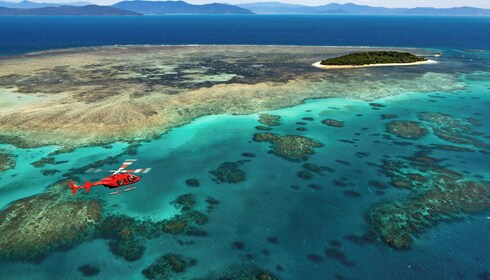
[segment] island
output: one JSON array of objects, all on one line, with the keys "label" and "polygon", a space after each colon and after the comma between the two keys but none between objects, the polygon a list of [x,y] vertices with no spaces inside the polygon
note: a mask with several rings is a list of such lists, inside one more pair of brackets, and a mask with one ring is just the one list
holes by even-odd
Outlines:
[{"label": "island", "polygon": [[408,52],[390,51],[371,51],[365,52],[353,53],[337,57],[329,58],[313,64],[313,66],[323,69],[333,69],[354,68],[380,66],[403,66],[424,64],[431,63],[436,63],[436,61],[417,56]]}]

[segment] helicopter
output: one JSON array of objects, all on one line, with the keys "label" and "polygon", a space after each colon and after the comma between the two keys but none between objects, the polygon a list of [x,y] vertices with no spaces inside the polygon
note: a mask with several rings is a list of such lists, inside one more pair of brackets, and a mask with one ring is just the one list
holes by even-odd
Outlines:
[{"label": "helicopter", "polygon": [[152,168],[146,168],[127,170],[126,169],[129,165],[133,164],[138,159],[126,159],[120,167],[116,170],[106,170],[91,168],[87,169],[84,173],[92,173],[109,172],[113,172],[112,174],[101,180],[93,183],[86,181],[84,185],[77,186],[72,182],[68,183],[71,188],[73,196],[75,195],[78,189],[85,189],[86,193],[90,192],[90,187],[103,185],[101,186],[107,187],[111,189],[116,189],[116,191],[109,193],[112,195],[120,194],[119,189],[121,187],[128,186],[130,187],[125,189],[124,188],[124,192],[135,190],[137,188],[134,186],[130,186],[131,185],[139,181],[140,181],[141,177],[132,174],[137,173],[141,173],[145,174],[149,172]]}]

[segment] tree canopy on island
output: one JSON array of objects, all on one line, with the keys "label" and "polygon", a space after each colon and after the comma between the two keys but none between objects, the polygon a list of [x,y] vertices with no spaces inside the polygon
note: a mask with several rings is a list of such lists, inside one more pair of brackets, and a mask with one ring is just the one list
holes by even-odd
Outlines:
[{"label": "tree canopy on island", "polygon": [[427,59],[415,55],[407,52],[387,51],[373,51],[367,52],[355,53],[333,58],[322,60],[320,64],[323,65],[358,65],[375,64],[398,63],[410,63],[422,61],[426,61]]}]

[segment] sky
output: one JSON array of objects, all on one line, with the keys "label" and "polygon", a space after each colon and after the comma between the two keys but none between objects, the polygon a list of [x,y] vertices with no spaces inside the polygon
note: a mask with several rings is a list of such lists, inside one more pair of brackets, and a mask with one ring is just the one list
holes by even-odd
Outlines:
[{"label": "sky", "polygon": [[[490,9],[490,0],[402,0],[398,1],[394,0],[340,0],[336,1],[314,0],[269,0],[265,1],[257,0],[185,0],[186,2],[194,4],[203,4],[215,2],[223,3],[236,4],[258,2],[265,2],[274,1],[293,4],[298,4],[312,6],[322,5],[330,3],[353,3],[363,5],[394,8],[397,7],[409,8],[418,7],[430,7],[445,8],[452,7],[469,6]],[[81,1],[95,3],[93,4],[108,5],[121,1],[123,0],[29,0],[33,2],[44,2],[57,3]]]}]

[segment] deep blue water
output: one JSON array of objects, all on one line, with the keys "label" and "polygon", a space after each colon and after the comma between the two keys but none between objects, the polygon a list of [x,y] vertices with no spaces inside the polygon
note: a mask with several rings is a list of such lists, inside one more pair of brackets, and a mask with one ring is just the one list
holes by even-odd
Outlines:
[{"label": "deep blue water", "polygon": [[490,17],[441,17],[419,16],[358,16],[336,15],[173,15],[167,16],[122,17],[0,17],[0,55],[4,55],[57,48],[123,44],[259,44],[298,45],[374,46],[477,49],[490,49]]}]

